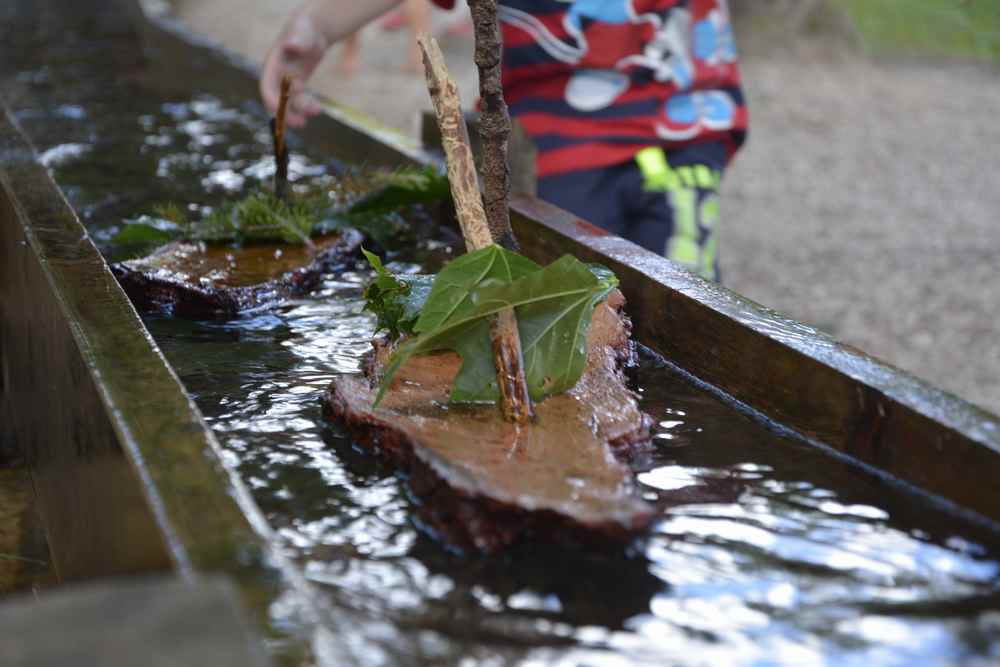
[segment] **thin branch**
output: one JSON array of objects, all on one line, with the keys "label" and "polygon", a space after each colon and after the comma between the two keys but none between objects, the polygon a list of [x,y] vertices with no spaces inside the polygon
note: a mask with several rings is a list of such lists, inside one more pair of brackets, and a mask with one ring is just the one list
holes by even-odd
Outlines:
[{"label": "thin branch", "polygon": [[469,252],[478,250],[494,243],[487,221],[478,184],[478,179],[456,84],[449,74],[441,51],[435,39],[420,35],[418,42],[424,61],[427,84],[439,125],[446,159],[449,182],[453,197],[457,216]]},{"label": "thin branch", "polygon": [[275,164],[274,189],[276,197],[282,200],[286,199],[288,175],[289,155],[285,139],[285,119],[291,86],[291,78],[287,75],[283,75],[281,83],[279,103],[275,117],[270,120],[270,126],[272,135]]},{"label": "thin branch", "polygon": [[[428,87],[439,125],[447,163],[448,175],[457,217],[469,251],[475,251],[493,244],[498,239],[493,236],[485,214],[466,126],[461,107],[457,86],[449,74],[437,41],[421,34],[417,39],[423,58]],[[491,335],[497,379],[501,395],[501,409],[506,419],[519,423],[525,423],[534,416],[524,373],[520,340],[515,313],[511,307],[499,312],[491,326]]]},{"label": "thin branch", "polygon": [[497,20],[497,0],[468,0],[474,26],[475,46],[474,58],[478,71],[481,109],[480,113],[479,132],[482,148],[482,173],[484,206],[488,223],[494,239],[500,244],[510,249],[517,250],[517,242],[510,225],[508,203],[510,188],[510,175],[507,157],[511,123],[501,84],[501,38]]}]

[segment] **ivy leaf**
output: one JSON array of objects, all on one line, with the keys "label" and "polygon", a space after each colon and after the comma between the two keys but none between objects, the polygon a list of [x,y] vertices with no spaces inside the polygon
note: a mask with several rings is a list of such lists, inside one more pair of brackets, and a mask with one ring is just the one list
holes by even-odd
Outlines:
[{"label": "ivy leaf", "polygon": [[419,171],[408,170],[395,172],[385,176],[382,187],[354,202],[348,210],[349,215],[392,212],[417,203],[431,203],[448,198],[450,194],[448,179],[431,166]]},{"label": "ivy leaf", "polygon": [[141,215],[137,220],[126,220],[124,224],[111,240],[116,247],[115,254],[120,257],[141,256],[160,246],[164,245],[183,236],[183,228],[172,219],[162,215],[154,216]]},{"label": "ivy leaf", "polygon": [[126,245],[162,245],[176,238],[177,234],[169,230],[163,229],[148,223],[136,222],[125,225],[113,238],[112,243]]},{"label": "ivy leaf", "polygon": [[[617,285],[617,279],[607,269],[590,267],[567,254],[547,267],[523,274],[506,285],[498,279],[474,286],[459,300],[453,285],[462,281],[448,281],[437,291],[438,281],[446,272],[439,274],[423,311],[436,313],[424,324],[434,328],[420,329],[424,316],[416,324],[417,337],[402,344],[389,359],[375,404],[379,404],[398,369],[413,355],[451,349],[462,355],[463,363],[453,386],[450,400],[454,402],[495,401],[499,399],[489,335],[489,318],[506,308],[513,307],[517,317],[526,377],[531,398],[537,401],[572,388],[580,378],[586,365],[586,343],[594,307]],[[468,275],[476,275],[468,267],[484,268],[479,259],[466,260]],[[527,264],[519,263],[518,268],[527,270]],[[435,303],[435,290],[440,303]]]}]

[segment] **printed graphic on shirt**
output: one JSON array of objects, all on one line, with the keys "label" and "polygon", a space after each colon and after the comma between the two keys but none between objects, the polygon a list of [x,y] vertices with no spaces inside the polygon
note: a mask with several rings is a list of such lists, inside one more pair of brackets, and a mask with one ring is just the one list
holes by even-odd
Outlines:
[{"label": "printed graphic on shirt", "polygon": [[663,114],[664,118],[656,125],[657,134],[660,138],[671,141],[681,141],[693,139],[704,130],[723,131],[732,128],[735,119],[736,107],[730,95],[722,90],[673,95],[664,105]]}]

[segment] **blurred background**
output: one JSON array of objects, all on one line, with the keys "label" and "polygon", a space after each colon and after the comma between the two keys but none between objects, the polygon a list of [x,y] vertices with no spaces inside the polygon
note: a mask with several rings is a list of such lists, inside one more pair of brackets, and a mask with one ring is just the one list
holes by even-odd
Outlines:
[{"label": "blurred background", "polygon": [[[982,407],[1000,414],[1000,81],[1000,3],[996,0],[731,0],[751,116],[750,138],[722,183],[721,259],[724,285],[764,305],[817,328]],[[422,75],[406,68],[410,29],[380,21],[360,32],[358,67],[350,69],[335,49],[311,83],[319,91],[415,137],[419,110],[430,108]],[[173,0],[174,10],[189,27],[260,63],[297,0]],[[468,105],[476,98],[470,36],[461,27],[467,10],[461,2],[453,12],[435,11],[431,21]]]}]

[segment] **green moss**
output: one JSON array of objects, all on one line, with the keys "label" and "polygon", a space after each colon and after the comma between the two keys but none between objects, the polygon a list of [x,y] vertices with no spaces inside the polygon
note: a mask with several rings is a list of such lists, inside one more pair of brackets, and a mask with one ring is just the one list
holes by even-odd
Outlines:
[{"label": "green moss", "polygon": [[381,245],[405,229],[405,223],[400,213],[410,206],[438,201],[449,196],[447,178],[430,167],[421,169],[405,169],[390,172],[359,170],[343,174],[332,182],[310,192],[300,192],[283,201],[269,191],[259,190],[239,200],[224,203],[199,220],[191,220],[182,206],[172,202],[154,207],[152,216],[144,216],[125,225],[113,241],[118,245],[144,252],[175,239],[223,243],[281,242],[295,244],[308,243],[310,238],[346,227],[358,229]]},{"label": "green moss", "polygon": [[313,234],[316,226],[329,206],[329,199],[321,195],[287,201],[280,200],[270,192],[259,191],[241,200],[224,204],[196,224],[189,224],[185,234],[189,239],[213,242],[221,242],[235,240],[243,242],[279,241],[289,243],[305,243]]}]

